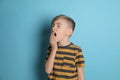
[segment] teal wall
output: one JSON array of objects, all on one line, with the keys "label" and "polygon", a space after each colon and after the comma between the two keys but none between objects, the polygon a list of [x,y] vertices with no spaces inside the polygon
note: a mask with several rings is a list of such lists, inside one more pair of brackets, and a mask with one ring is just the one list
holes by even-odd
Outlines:
[{"label": "teal wall", "polygon": [[118,0],[0,0],[0,80],[47,80],[46,75],[44,71],[44,61],[46,53],[46,49],[49,42],[50,29],[50,25],[51,19],[55,16],[59,14],[64,14],[69,16],[73,18],[76,22],[76,28],[74,33],[72,37],[71,36],[71,41],[78,45],[82,47],[84,54],[86,62],[85,72],[85,76],[86,80],[120,80],[120,30],[120,1]]}]

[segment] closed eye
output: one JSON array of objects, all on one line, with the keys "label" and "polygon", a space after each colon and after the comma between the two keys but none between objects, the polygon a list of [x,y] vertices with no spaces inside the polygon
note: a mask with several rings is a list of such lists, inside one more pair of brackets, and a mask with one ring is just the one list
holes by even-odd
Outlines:
[{"label": "closed eye", "polygon": [[57,25],[58,28],[62,26],[58,25]]}]

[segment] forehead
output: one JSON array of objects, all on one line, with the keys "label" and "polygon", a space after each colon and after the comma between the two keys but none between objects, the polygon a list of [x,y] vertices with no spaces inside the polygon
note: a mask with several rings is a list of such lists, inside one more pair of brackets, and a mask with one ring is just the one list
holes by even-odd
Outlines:
[{"label": "forehead", "polygon": [[68,20],[67,20],[63,18],[59,18],[53,22],[53,24],[64,25],[68,25]]}]

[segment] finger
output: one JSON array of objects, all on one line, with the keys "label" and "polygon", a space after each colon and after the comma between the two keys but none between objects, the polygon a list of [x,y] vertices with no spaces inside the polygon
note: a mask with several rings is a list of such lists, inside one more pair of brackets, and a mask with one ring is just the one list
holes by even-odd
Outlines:
[{"label": "finger", "polygon": [[50,38],[52,40],[55,38],[54,33],[55,32],[52,32]]},{"label": "finger", "polygon": [[56,34],[53,30],[51,33],[51,36],[56,36]]},{"label": "finger", "polygon": [[50,37],[54,36],[53,35],[53,32],[52,31]]}]

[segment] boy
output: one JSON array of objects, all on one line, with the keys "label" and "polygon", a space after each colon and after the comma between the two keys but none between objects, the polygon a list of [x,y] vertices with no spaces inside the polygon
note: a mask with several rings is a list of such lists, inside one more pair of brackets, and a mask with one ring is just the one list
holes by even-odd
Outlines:
[{"label": "boy", "polygon": [[69,41],[69,37],[71,36],[73,32],[75,27],[75,23],[73,19],[67,16],[63,15],[59,15],[55,17],[52,22],[52,27],[50,39],[50,45],[48,49],[48,52],[46,60],[45,69],[45,70],[48,75],[48,79],[51,80],[84,80],[84,58],[82,53],[82,49],[79,47],[75,45],[71,42]]}]

